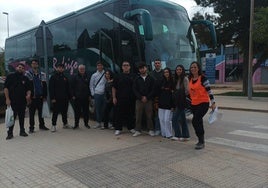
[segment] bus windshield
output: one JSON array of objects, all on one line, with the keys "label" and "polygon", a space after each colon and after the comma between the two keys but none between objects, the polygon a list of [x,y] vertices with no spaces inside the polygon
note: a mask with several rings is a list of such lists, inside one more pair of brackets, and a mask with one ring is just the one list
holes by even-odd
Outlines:
[{"label": "bus windshield", "polygon": [[[152,20],[153,34],[153,41],[145,41],[145,56],[146,62],[152,63],[156,58],[160,58],[164,67],[166,66],[174,70],[177,65],[180,64],[184,65],[185,69],[189,69],[189,64],[193,61],[197,61],[197,45],[196,40],[194,34],[191,29],[189,33],[190,22],[187,15],[186,11],[179,10],[175,9],[171,9],[166,7],[157,8],[157,6],[152,7],[148,7],[148,11],[150,12]],[[142,27],[139,32],[142,36]]]}]

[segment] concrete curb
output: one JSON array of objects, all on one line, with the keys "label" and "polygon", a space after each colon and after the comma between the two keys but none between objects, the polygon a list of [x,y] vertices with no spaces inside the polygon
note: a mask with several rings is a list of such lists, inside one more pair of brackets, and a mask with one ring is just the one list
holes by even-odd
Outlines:
[{"label": "concrete curb", "polygon": [[258,109],[250,109],[242,108],[228,107],[219,106],[218,108],[221,109],[227,110],[242,111],[255,112],[268,113],[268,110]]}]

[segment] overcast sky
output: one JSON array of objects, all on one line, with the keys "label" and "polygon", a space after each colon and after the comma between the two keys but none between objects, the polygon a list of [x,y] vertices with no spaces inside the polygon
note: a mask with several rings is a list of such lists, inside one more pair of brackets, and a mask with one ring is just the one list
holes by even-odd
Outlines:
[{"label": "overcast sky", "polygon": [[[0,10],[1,11],[0,18],[0,47],[4,47],[4,41],[8,34],[7,29],[7,15],[2,13],[7,11],[9,20],[9,36],[14,35],[39,25],[42,20],[46,22],[70,12],[75,11],[92,4],[100,0],[48,0],[44,1],[38,0],[0,0],[0,5],[1,3]],[[189,14],[193,14],[193,10],[196,5],[195,0],[170,0],[180,4],[186,8]]]}]

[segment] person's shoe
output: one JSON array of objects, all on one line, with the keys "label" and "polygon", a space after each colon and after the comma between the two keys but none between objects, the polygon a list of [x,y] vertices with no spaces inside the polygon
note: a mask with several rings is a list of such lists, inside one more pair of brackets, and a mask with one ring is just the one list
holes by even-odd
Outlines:
[{"label": "person's shoe", "polygon": [[158,136],[162,133],[161,132],[160,130],[156,130],[154,134],[156,135],[154,136]]},{"label": "person's shoe", "polygon": [[48,130],[50,129],[45,126],[42,126],[38,128],[41,130]]},{"label": "person's shoe", "polygon": [[130,133],[134,134],[136,132],[135,129],[131,129],[130,131],[129,129]]},{"label": "person's shoe", "polygon": [[179,138],[174,136],[170,138],[172,139],[170,140],[177,141],[179,140]]},{"label": "person's shoe", "polygon": [[29,134],[33,134],[35,131],[32,129],[30,129],[29,132]]},{"label": "person's shoe", "polygon": [[195,149],[198,150],[203,149],[205,147],[204,143],[202,143],[198,142],[195,146]]},{"label": "person's shoe", "polygon": [[25,132],[20,132],[20,134],[18,135],[25,137],[27,137],[29,135]]},{"label": "person's shoe", "polygon": [[85,127],[89,129],[90,129],[90,126],[87,124],[85,124]]},{"label": "person's shoe", "polygon": [[71,128],[74,130],[79,128],[79,125],[76,125]]},{"label": "person's shoe", "polygon": [[150,130],[148,134],[151,136],[155,136],[154,130],[153,132],[151,129],[151,132]]},{"label": "person's shoe", "polygon": [[63,129],[69,129],[71,127],[67,124],[64,124],[63,127]]},{"label": "person's shoe", "polygon": [[51,128],[51,132],[56,132],[56,126],[52,126]]},{"label": "person's shoe", "polygon": [[141,135],[141,132],[139,131],[135,131],[135,134],[134,132],[133,137],[137,137],[137,136]]},{"label": "person's shoe", "polygon": [[11,135],[7,135],[6,140],[9,140],[13,138],[15,136]]},{"label": "person's shoe", "polygon": [[101,126],[100,129],[103,130],[106,128],[103,126]]},{"label": "person's shoe", "polygon": [[92,128],[96,129],[101,127],[101,124],[99,123]]},{"label": "person's shoe", "polygon": [[190,137],[186,137],[188,138],[184,138],[184,141],[189,141],[190,139]]},{"label": "person's shoe", "polygon": [[121,131],[119,130],[115,130],[115,134],[116,136],[120,135]]}]

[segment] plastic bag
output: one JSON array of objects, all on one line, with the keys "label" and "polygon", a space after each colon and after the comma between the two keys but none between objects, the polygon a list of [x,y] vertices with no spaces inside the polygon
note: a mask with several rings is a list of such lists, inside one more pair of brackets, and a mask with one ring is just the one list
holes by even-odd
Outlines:
[{"label": "plastic bag", "polygon": [[218,107],[217,107],[209,113],[208,123],[211,124],[212,124],[217,121],[220,120],[221,120],[222,116],[222,113],[219,112]]},{"label": "plastic bag", "polygon": [[43,102],[42,111],[42,118],[50,118],[50,114],[49,107],[47,101],[45,101]]},{"label": "plastic bag", "polygon": [[67,114],[68,118],[74,118],[74,110],[71,103],[69,101]]},{"label": "plastic bag", "polygon": [[12,106],[8,106],[6,110],[5,117],[5,122],[6,128],[8,128],[14,125],[14,113],[11,107]]}]

